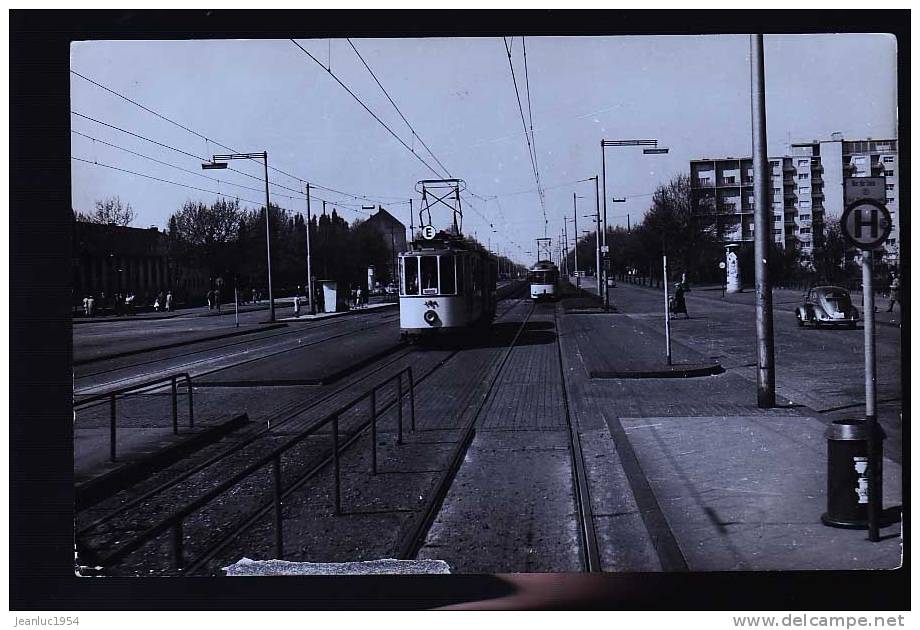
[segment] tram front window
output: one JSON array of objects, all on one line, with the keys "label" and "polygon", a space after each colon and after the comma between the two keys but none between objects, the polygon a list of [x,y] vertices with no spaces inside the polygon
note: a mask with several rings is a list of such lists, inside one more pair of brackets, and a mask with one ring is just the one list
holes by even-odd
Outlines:
[{"label": "tram front window", "polygon": [[455,294],[455,257],[452,255],[442,255],[439,260],[440,284],[441,294],[450,295]]},{"label": "tram front window", "polygon": [[421,259],[421,266],[420,270],[422,295],[434,295],[438,294],[438,271],[437,256],[423,256]]},{"label": "tram front window", "polygon": [[406,295],[419,295],[418,263],[418,258],[413,256],[403,258],[403,293]]}]

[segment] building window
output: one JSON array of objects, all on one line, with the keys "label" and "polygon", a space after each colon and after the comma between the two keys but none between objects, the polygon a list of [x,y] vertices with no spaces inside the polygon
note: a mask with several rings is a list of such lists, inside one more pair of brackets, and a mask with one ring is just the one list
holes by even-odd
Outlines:
[{"label": "building window", "polygon": [[892,238],[890,238],[886,240],[886,244],[889,245],[895,245],[896,243],[896,239]]},{"label": "building window", "polygon": [[811,228],[806,227],[802,227],[799,231],[800,234],[810,234],[811,232]]},{"label": "building window", "polygon": [[774,236],[777,236],[782,234],[782,229],[774,229],[773,232]]},{"label": "building window", "polygon": [[774,221],[777,222],[782,222],[783,218],[784,217],[780,214],[775,214],[774,217]]},{"label": "building window", "polygon": [[801,195],[809,195],[811,191],[809,187],[800,187],[797,192]]},{"label": "building window", "polygon": [[883,162],[886,163],[893,163],[894,161],[894,156],[884,156],[883,158]]},{"label": "building window", "polygon": [[886,190],[889,191],[893,191],[894,189],[894,184],[886,184]]},{"label": "building window", "polygon": [[800,214],[799,216],[799,220],[809,220],[811,219],[811,215],[809,214]]},{"label": "building window", "polygon": [[811,241],[809,240],[803,240],[805,241],[801,241],[801,246],[804,248],[810,248],[811,246]]},{"label": "building window", "polygon": [[895,202],[895,199],[892,197],[886,197],[886,203],[890,204]]},{"label": "building window", "polygon": [[885,176],[888,177],[894,176],[894,171],[892,170],[885,170],[884,173]]},{"label": "building window", "polygon": [[808,173],[799,173],[798,175],[798,179],[801,180],[807,180],[809,176]]},{"label": "building window", "polygon": [[802,209],[810,208],[812,203],[808,200],[802,199],[799,203],[799,207],[804,208]]},{"label": "building window", "polygon": [[807,166],[810,164],[810,160],[806,159],[799,159],[797,162],[798,166]]}]

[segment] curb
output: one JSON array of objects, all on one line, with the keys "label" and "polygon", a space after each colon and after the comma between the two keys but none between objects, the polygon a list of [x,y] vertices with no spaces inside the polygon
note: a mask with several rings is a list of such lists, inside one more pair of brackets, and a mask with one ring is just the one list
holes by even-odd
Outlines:
[{"label": "curb", "polygon": [[634,379],[657,378],[691,378],[721,374],[725,371],[720,363],[700,364],[671,366],[665,369],[641,370],[606,371],[598,370],[589,372],[589,377],[593,379]]},{"label": "curb", "polygon": [[224,422],[212,426],[177,442],[128,462],[110,471],[75,485],[75,511],[81,511],[95,504],[167,467],[186,456],[218,440],[249,422],[248,414],[244,413],[235,416]]},{"label": "curb", "polygon": [[307,316],[303,318],[297,317],[288,317],[280,318],[278,321],[298,323],[307,323],[337,318],[342,316],[354,314],[369,313],[384,310],[391,307],[398,307],[398,301],[391,303],[384,303],[381,305],[370,305],[374,308],[356,309],[351,309],[346,311],[336,312],[328,314],[323,317]]},{"label": "curb", "polygon": [[259,328],[242,331],[234,330],[233,332],[216,335],[156,346],[99,356],[91,358],[76,360],[72,361],[72,365],[77,366],[139,354],[195,344],[198,343],[251,334],[287,327],[286,323],[277,323]]}]

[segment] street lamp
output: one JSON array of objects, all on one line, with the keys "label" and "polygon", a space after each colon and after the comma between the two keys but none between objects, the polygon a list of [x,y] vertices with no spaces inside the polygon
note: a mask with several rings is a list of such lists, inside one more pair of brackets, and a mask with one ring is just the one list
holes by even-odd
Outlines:
[{"label": "street lamp", "polygon": [[[607,222],[606,205],[607,201],[606,188],[606,177],[605,148],[610,147],[626,147],[643,146],[643,154],[664,154],[668,153],[668,148],[658,148],[658,139],[638,140],[609,140],[601,139],[602,164],[603,212],[603,223],[604,231],[603,246],[607,254],[606,234],[607,230]],[[605,310],[609,310],[609,289],[607,285],[607,273],[605,269],[603,286],[604,292],[604,304]]]},{"label": "street lamp", "polygon": [[272,288],[271,271],[271,261],[269,215],[270,208],[269,185],[267,159],[267,151],[259,153],[230,154],[220,155],[213,155],[210,163],[204,163],[201,165],[203,170],[220,169],[224,169],[228,168],[227,160],[237,159],[253,159],[262,158],[264,163],[266,205],[265,210],[267,273],[269,302],[269,322],[275,322],[275,313]]}]

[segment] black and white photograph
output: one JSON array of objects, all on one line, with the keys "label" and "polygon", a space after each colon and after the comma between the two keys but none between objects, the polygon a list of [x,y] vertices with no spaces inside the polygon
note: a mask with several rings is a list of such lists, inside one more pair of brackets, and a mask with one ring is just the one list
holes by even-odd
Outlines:
[{"label": "black and white photograph", "polygon": [[48,455],[72,466],[72,579],[93,584],[186,583],[192,577],[256,585],[271,577],[481,576],[491,587],[432,606],[472,609],[576,608],[605,598],[594,578],[679,575],[728,581],[760,575],[907,575],[908,429],[909,161],[898,84],[902,39],[878,30],[755,32],[758,24],[739,21],[722,32],[570,34],[548,32],[372,34],[346,26],[319,34],[292,23],[290,36],[237,35],[76,37],[68,43],[65,160],[60,232],[70,249],[57,281],[68,286],[56,307],[67,311],[73,415],[58,418],[71,441]]}]

